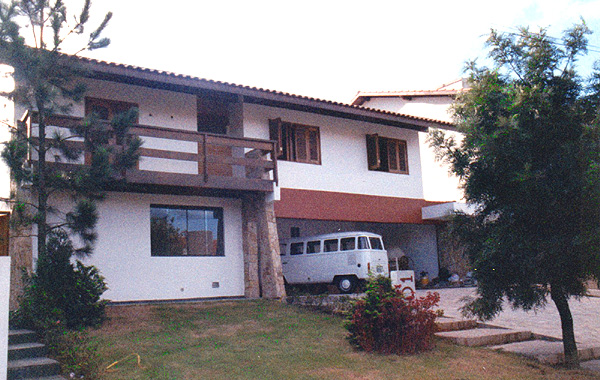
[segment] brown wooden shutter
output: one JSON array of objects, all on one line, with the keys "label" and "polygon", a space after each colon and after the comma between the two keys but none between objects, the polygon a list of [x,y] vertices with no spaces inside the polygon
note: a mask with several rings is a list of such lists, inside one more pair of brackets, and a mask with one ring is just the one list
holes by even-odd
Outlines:
[{"label": "brown wooden shutter", "polygon": [[407,151],[407,147],[406,142],[402,140],[398,142],[398,164],[399,172],[408,174],[408,166]]},{"label": "brown wooden shutter", "polygon": [[366,135],[367,154],[368,164],[368,170],[377,170],[381,168],[380,145],[380,140],[378,134],[373,134],[371,135]]},{"label": "brown wooden shutter", "polygon": [[282,122],[280,118],[275,119],[269,119],[269,131],[271,140],[277,141],[277,158],[281,159],[285,159],[284,154],[284,144],[282,130]]},{"label": "brown wooden shutter", "polygon": [[308,130],[309,136],[308,142],[309,146],[309,161],[316,163],[320,163],[320,157],[319,130],[315,128],[312,128]]},{"label": "brown wooden shutter", "polygon": [[387,148],[387,154],[388,170],[391,172],[399,172],[398,147],[398,141],[394,140],[386,139],[385,141]]},{"label": "brown wooden shutter", "polygon": [[295,156],[296,161],[304,162],[308,161],[308,128],[298,127],[294,128],[295,138],[295,148],[296,158]]}]

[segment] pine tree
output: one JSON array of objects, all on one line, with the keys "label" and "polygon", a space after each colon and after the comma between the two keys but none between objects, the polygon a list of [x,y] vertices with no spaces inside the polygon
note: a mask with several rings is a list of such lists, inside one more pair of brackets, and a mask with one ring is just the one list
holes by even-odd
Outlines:
[{"label": "pine tree", "polygon": [[[81,52],[105,48],[111,41],[101,36],[113,14],[108,13],[96,29],[86,33],[90,19],[91,0],[83,0],[80,13],[71,14],[62,0],[20,0],[7,4],[0,1],[0,62],[12,66],[14,70],[15,90],[7,95],[15,102],[27,108],[33,123],[30,134],[21,126],[13,126],[13,137],[1,154],[10,169],[12,178],[20,189],[26,184],[30,189],[27,197],[18,197],[7,200],[13,204],[13,218],[17,223],[36,227],[38,263],[55,262],[46,256],[49,237],[58,236],[78,256],[91,254],[96,236],[95,228],[98,217],[95,203],[103,198],[103,190],[121,180],[123,171],[136,165],[141,139],[128,135],[128,129],[137,119],[137,110],[133,109],[115,117],[108,126],[93,114],[71,127],[69,132],[58,132],[56,128],[51,128],[53,117],[58,114],[69,114],[74,102],[82,102],[86,89],[81,80],[86,73],[77,56]],[[73,200],[73,210],[60,214],[53,208],[50,197],[61,194]],[[90,165],[78,165],[85,154]],[[62,50],[75,45],[79,49],[68,53]],[[65,240],[65,230],[70,238]]]},{"label": "pine tree", "polygon": [[506,298],[513,307],[529,310],[545,306],[547,297],[553,301],[560,315],[566,361],[571,368],[579,365],[568,298],[584,296],[586,280],[600,278],[599,230],[600,224],[600,143],[598,112],[598,89],[584,84],[576,70],[577,58],[587,51],[588,28],[583,23],[566,31],[561,41],[551,38],[545,30],[535,33],[523,28],[517,33],[505,34],[492,31],[487,42],[495,68],[480,68],[473,62],[469,66],[471,88],[457,99],[454,109],[458,130],[465,135],[460,144],[438,131],[431,133],[431,141],[462,181],[466,200],[478,208],[473,216],[457,215],[452,226],[464,244],[478,281],[477,297],[465,306],[465,311],[485,319],[491,319],[501,311]]}]

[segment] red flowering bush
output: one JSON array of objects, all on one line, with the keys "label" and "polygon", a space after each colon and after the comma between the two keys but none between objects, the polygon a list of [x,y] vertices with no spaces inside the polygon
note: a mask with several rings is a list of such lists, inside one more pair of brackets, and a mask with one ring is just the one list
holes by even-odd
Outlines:
[{"label": "red flowering bush", "polygon": [[356,302],[348,317],[345,326],[349,332],[349,342],[359,348],[369,352],[373,351],[386,354],[410,354],[432,349],[434,345],[435,320],[438,315],[433,309],[439,303],[439,294],[428,292],[425,297],[405,297],[397,289],[393,289],[389,278],[377,277],[367,282],[366,296]]}]

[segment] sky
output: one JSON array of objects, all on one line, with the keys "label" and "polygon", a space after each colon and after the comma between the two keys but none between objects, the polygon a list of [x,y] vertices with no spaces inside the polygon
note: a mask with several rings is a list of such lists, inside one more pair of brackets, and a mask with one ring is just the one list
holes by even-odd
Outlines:
[{"label": "sky", "polygon": [[580,62],[587,67],[600,55],[600,0],[585,1],[563,0],[509,0],[489,2],[485,0],[422,1],[353,1],[321,0],[283,1],[171,0],[167,1],[145,0],[94,0],[91,13],[98,22],[108,10],[115,14],[104,34],[112,40],[110,47],[86,54],[94,58],[144,67],[343,102],[350,102],[357,91],[419,90],[433,89],[462,77],[465,61],[485,57],[485,40],[491,28],[506,32],[514,32],[518,26],[528,26],[535,30],[540,27],[548,28],[549,35],[560,37],[563,30],[584,18],[588,26],[596,33],[590,36],[591,51],[587,60]]}]

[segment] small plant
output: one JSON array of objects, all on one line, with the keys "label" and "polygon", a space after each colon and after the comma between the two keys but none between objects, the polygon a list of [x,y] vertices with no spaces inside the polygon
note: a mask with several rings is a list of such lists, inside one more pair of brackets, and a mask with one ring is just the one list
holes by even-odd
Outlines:
[{"label": "small plant", "polygon": [[36,272],[30,276],[25,276],[25,287],[19,309],[10,316],[14,319],[10,323],[15,326],[30,328],[40,332],[55,329],[57,325],[67,329],[77,329],[89,326],[97,326],[105,319],[105,302],[100,300],[101,295],[107,288],[103,278],[95,267],[82,265],[78,260],[74,265],[71,261],[74,249],[65,231],[58,230],[52,233],[49,239],[46,253],[38,259]]},{"label": "small plant", "polygon": [[50,355],[60,363],[62,373],[72,378],[91,380],[99,379],[101,370],[102,359],[97,351],[97,342],[91,339],[85,330],[77,331],[68,331],[58,328],[46,332],[44,339],[47,345]]},{"label": "small plant", "polygon": [[424,297],[404,297],[398,290],[392,287],[390,279],[385,277],[376,277],[367,282],[365,297],[356,302],[348,317],[345,326],[350,333],[348,337],[351,344],[362,350],[387,354],[410,354],[432,349],[434,345],[435,319],[439,314],[432,310],[439,302],[439,293],[429,293]]}]

